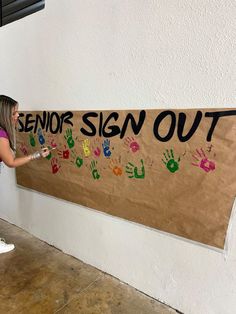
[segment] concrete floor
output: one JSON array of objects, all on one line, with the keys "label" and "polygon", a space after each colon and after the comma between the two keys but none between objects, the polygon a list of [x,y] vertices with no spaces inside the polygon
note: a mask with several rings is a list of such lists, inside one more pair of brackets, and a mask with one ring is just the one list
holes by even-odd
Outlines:
[{"label": "concrete floor", "polygon": [[32,236],[23,230],[0,219],[0,236],[6,239],[8,243],[14,243],[17,248],[13,251],[8,253],[0,254],[0,314],[17,313],[32,314],[63,313],[82,314],[150,314],[156,313],[163,314],[176,314],[176,311],[139,292],[133,288],[106,274],[72,257],[65,254]]}]

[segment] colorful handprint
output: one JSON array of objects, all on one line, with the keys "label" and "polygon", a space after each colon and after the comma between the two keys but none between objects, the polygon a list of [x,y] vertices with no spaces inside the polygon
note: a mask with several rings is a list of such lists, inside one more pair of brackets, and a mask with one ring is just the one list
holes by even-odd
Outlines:
[{"label": "colorful handprint", "polygon": [[117,176],[121,176],[123,172],[121,164],[121,157],[118,158],[120,159],[111,159],[110,164],[109,166],[113,173],[113,174]]},{"label": "colorful handprint", "polygon": [[100,158],[101,152],[100,146],[101,148],[101,146],[99,138],[96,138],[94,141],[93,146],[92,144],[92,149],[94,157],[98,158],[99,156]]},{"label": "colorful handprint", "polygon": [[57,147],[57,143],[55,141],[55,137],[54,136],[50,134],[49,136],[48,134],[47,141],[48,142],[49,142],[51,147],[53,148]]},{"label": "colorful handprint", "polygon": [[30,132],[29,137],[30,145],[33,147],[37,146],[36,145],[35,137],[32,132]]},{"label": "colorful handprint", "polygon": [[79,168],[83,165],[83,159],[79,156],[78,155],[75,161],[76,166]]},{"label": "colorful handprint", "polygon": [[110,144],[110,140],[106,139],[105,139],[102,145],[103,149],[104,156],[107,158],[109,158],[111,155]]},{"label": "colorful handprint", "polygon": [[57,158],[55,157],[53,157],[51,161],[52,173],[55,174],[58,172],[61,166],[60,165],[58,162]]},{"label": "colorful handprint", "polygon": [[79,169],[83,164],[83,159],[79,156],[78,156],[76,151],[74,150],[71,151],[71,156],[73,159],[73,161],[70,161],[77,166]]},{"label": "colorful handprint", "polygon": [[47,160],[50,160],[52,157],[52,153],[50,152],[46,157]]},{"label": "colorful handprint", "polygon": [[70,149],[74,147],[75,143],[73,138],[72,135],[72,129],[70,128],[69,127],[66,131],[66,133],[64,137],[66,139],[68,146]]},{"label": "colorful handprint", "polygon": [[128,146],[130,150],[134,153],[136,152],[140,149],[140,145],[138,143],[134,138],[135,137],[127,137],[126,139],[125,137],[124,143],[127,147]]},{"label": "colorful handprint", "polygon": [[126,173],[127,173],[129,178],[144,179],[145,175],[145,172],[144,163],[142,159],[140,160],[141,162],[141,170],[139,173],[138,167],[133,164],[129,162],[126,167]]},{"label": "colorful handprint", "polygon": [[96,166],[97,165],[97,161],[93,161],[95,160],[91,161],[90,167],[92,176],[94,180],[98,180],[100,177],[100,175]]},{"label": "colorful handprint", "polygon": [[25,156],[28,155],[28,149],[25,143],[21,143],[19,147],[20,150]]},{"label": "colorful handprint", "polygon": [[195,159],[197,163],[192,163],[192,165],[200,168],[204,171],[208,173],[209,172],[215,170],[216,167],[214,162],[208,159],[208,158],[205,154],[205,153],[201,147],[199,152],[198,148],[197,150],[196,148],[196,153],[198,154],[192,155],[194,159]]},{"label": "colorful handprint", "polygon": [[163,153],[163,154],[165,158],[165,161],[163,158],[162,161],[165,165],[168,170],[172,173],[176,172],[179,168],[180,156],[177,161],[175,160],[174,155],[173,149],[170,149],[170,152],[167,148],[166,151],[166,153]]},{"label": "colorful handprint", "polygon": [[83,139],[82,146],[85,157],[89,157],[91,155],[90,146],[90,141],[87,139],[85,139],[84,141]]},{"label": "colorful handprint", "polygon": [[37,131],[38,140],[41,145],[44,145],[45,143],[45,139],[41,128],[40,127]]},{"label": "colorful handprint", "polygon": [[58,156],[62,159],[69,159],[70,155],[70,152],[68,148],[67,150],[67,148],[64,144],[64,149],[62,150],[58,150]]}]

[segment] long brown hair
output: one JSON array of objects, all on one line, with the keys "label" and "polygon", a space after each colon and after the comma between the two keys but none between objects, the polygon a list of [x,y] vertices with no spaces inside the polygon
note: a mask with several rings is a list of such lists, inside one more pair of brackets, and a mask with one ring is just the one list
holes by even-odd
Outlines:
[{"label": "long brown hair", "polygon": [[10,146],[13,151],[15,151],[15,127],[12,121],[12,112],[14,108],[18,103],[18,102],[13,99],[9,97],[4,95],[0,95],[0,128],[4,129],[7,133],[8,134]]}]

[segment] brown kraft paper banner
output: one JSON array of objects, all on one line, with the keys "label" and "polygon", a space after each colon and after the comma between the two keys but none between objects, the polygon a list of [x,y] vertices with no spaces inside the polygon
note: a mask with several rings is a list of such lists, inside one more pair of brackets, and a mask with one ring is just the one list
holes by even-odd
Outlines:
[{"label": "brown kraft paper banner", "polygon": [[236,109],[184,109],[182,110],[148,110],[92,111],[24,112],[20,113],[19,130],[17,134],[17,156],[23,156],[47,146],[53,149],[47,158],[31,162],[16,169],[17,183],[22,186],[82,205],[188,239],[223,249],[236,189],[235,177],[236,153]]}]

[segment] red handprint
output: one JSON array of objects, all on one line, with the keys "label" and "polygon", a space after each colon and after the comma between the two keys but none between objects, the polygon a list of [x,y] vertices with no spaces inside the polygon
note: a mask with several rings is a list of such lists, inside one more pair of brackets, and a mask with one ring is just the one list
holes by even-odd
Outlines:
[{"label": "red handprint", "polygon": [[21,152],[25,155],[28,155],[28,150],[26,145],[24,144],[26,143],[22,143],[20,144],[20,148]]},{"label": "red handprint", "polygon": [[52,171],[53,174],[56,174],[59,170],[61,166],[59,164],[57,158],[53,157],[51,161]]},{"label": "red handprint", "polygon": [[64,144],[64,150],[58,150],[58,154],[60,158],[65,159],[69,159],[70,154],[69,149],[68,150]]}]

